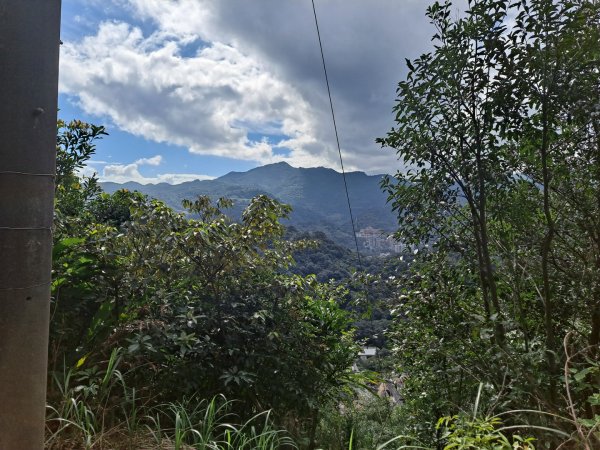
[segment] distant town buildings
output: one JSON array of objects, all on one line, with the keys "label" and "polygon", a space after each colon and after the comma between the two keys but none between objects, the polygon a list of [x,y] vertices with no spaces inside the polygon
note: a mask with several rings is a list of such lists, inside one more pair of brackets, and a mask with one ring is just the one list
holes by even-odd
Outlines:
[{"label": "distant town buildings", "polygon": [[372,253],[399,253],[403,251],[405,247],[401,242],[396,241],[392,235],[381,230],[370,227],[362,229],[358,232],[356,234],[360,247],[367,252]]},{"label": "distant town buildings", "polygon": [[358,354],[358,355],[361,360],[366,360],[377,355],[378,348],[376,347],[364,346],[366,347],[362,347],[362,349]]},{"label": "distant town buildings", "polygon": [[375,347],[364,346],[358,354],[358,360],[355,361],[352,366],[352,371],[356,373],[360,371],[358,365],[358,361],[366,361],[376,356],[379,348]]}]

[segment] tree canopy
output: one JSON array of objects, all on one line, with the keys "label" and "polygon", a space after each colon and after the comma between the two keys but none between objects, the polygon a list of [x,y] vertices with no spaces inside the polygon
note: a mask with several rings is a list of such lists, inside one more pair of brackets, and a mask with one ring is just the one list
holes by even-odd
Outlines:
[{"label": "tree canopy", "polygon": [[[591,1],[470,0],[467,12],[453,19],[451,2],[435,3],[426,11],[437,31],[433,38],[434,51],[407,63],[410,72],[397,88],[396,126],[380,143],[395,150],[405,169],[383,183],[399,219],[398,236],[412,243],[421,253],[405,280],[396,305],[408,319],[397,326],[394,338],[401,368],[412,375],[407,389],[422,395],[416,401],[421,422],[433,424],[438,416],[454,413],[472,401],[478,384],[483,382],[491,411],[500,408],[527,408],[591,419],[599,412],[589,385],[598,378],[580,376],[577,394],[565,404],[566,379],[562,378],[564,364],[574,373],[591,363],[596,374],[600,325],[600,222],[600,126],[598,111],[600,88],[599,4]],[[568,334],[573,337],[568,346],[562,344]]]}]

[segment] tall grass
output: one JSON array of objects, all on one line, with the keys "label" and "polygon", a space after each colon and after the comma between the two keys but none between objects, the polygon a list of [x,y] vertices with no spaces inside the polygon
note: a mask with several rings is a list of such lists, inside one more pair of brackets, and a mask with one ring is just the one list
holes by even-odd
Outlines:
[{"label": "tall grass", "polygon": [[[581,419],[575,415],[575,405],[570,405],[571,417],[533,409],[523,409],[504,411],[494,414],[490,411],[483,411],[483,385],[480,384],[472,406],[456,415],[440,418],[430,440],[420,441],[404,424],[403,405],[390,405],[387,400],[372,396],[340,406],[336,405],[322,415],[318,440],[322,450],[388,450],[405,449],[428,450],[442,449],[447,450],[462,449],[485,450],[530,450],[555,448],[559,450],[587,450],[600,449],[600,415],[591,420]],[[595,392],[589,399],[600,399],[600,393]],[[565,364],[565,379],[568,375],[569,367]]]},{"label": "tall grass", "polygon": [[64,368],[61,373],[53,375],[53,401],[47,406],[46,435],[45,448],[50,449],[137,449],[142,448],[165,449],[238,450],[272,450],[284,448],[293,449],[298,448],[285,431],[274,428],[269,411],[260,413],[245,421],[240,421],[238,417],[231,413],[233,402],[220,395],[208,400],[193,397],[179,401],[150,406],[148,400],[139,398],[135,388],[127,386],[124,376],[118,368],[121,357],[121,349],[112,352],[103,369]]},{"label": "tall grass", "polygon": [[175,403],[169,403],[152,408],[153,414],[146,416],[146,428],[148,433],[152,438],[155,448],[169,448],[178,449],[191,448],[205,450],[273,450],[283,448],[297,448],[292,439],[286,435],[284,431],[273,428],[269,410],[261,413],[238,425],[236,421],[237,417],[230,412],[232,402],[221,395],[208,400],[202,400],[198,401],[194,398]]}]

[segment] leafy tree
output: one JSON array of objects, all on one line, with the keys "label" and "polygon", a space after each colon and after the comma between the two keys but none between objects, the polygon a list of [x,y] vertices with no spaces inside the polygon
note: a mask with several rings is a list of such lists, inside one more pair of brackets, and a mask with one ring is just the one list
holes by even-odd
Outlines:
[{"label": "leafy tree", "polygon": [[90,124],[77,120],[72,121],[67,123],[59,119],[57,124],[56,155],[56,169],[55,192],[56,199],[55,210],[56,219],[55,224],[56,228],[71,226],[79,221],[79,216],[84,210],[85,203],[96,196],[100,190],[95,176],[88,177],[82,176],[79,172],[95,152],[95,142],[107,134],[104,127]]},{"label": "leafy tree", "polygon": [[350,316],[338,303],[348,294],[343,287],[317,282],[314,276],[291,275],[292,253],[304,244],[285,241],[281,219],[286,217],[290,208],[264,196],[254,197],[237,223],[223,213],[232,203],[225,198],[214,204],[206,197],[184,202],[187,214],[177,213],[161,202],[124,190],[110,195],[82,187],[76,172],[93,153],[95,140],[105,134],[103,129],[78,122],[62,127],[58,139],[64,160],[59,201],[54,252],[53,313],[51,348],[52,369],[59,371],[65,366],[83,370],[106,361],[115,348],[126,348],[122,363],[128,384],[149,402],[176,401],[193,395],[208,398],[223,392],[235,400],[235,410],[243,417],[272,408],[278,420],[296,424],[299,431],[306,425],[299,419],[311,420],[322,405],[339,395],[356,353]]},{"label": "leafy tree", "polygon": [[[426,12],[436,28],[433,51],[407,63],[410,73],[399,85],[396,112],[397,126],[379,143],[394,148],[406,169],[383,182],[399,220],[398,236],[412,244],[419,254],[403,284],[396,303],[402,320],[393,335],[401,368],[409,373],[407,402],[430,431],[436,417],[453,415],[473,400],[469,394],[480,381],[487,386],[484,396],[489,409],[530,406],[561,413],[565,408],[561,398],[560,368],[565,359],[560,342],[569,330],[576,329],[581,341],[589,342],[588,357],[596,357],[598,350],[598,230],[600,179],[598,169],[598,96],[600,8],[595,1],[512,0],[473,0],[462,17],[452,19],[450,2],[433,4]],[[578,412],[589,415],[593,413],[589,405]]]},{"label": "leafy tree", "polygon": [[[136,258],[125,272],[146,283],[134,297],[144,301],[126,306],[118,313],[132,317],[140,330],[132,339],[130,349],[143,360],[154,361],[158,385],[172,396],[175,379],[182,395],[192,392],[226,392],[245,402],[244,408],[285,406],[286,410],[306,413],[317,407],[336,384],[353,359],[348,313],[341,311],[336,299],[344,296],[342,289],[316,283],[315,278],[282,275],[277,272],[290,263],[289,244],[279,240],[284,230],[277,220],[288,209],[265,197],[258,197],[247,207],[242,223],[232,222],[204,198],[186,205],[201,218],[189,220],[174,213],[158,201],[140,203],[126,232]],[[117,247],[126,249],[122,241]]]}]

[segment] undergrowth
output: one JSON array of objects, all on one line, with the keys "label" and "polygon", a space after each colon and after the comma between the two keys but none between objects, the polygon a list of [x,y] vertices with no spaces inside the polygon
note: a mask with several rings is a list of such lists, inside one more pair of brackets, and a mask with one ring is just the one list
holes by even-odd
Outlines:
[{"label": "undergrowth", "polygon": [[275,428],[269,411],[259,413],[247,420],[242,420],[231,412],[233,402],[220,395],[208,400],[195,397],[185,398],[177,402],[153,404],[149,398],[139,398],[135,388],[127,386],[124,374],[118,369],[122,351],[116,348],[102,370],[95,367],[84,370],[77,368],[66,368],[59,374],[54,374],[51,387],[56,394],[47,407],[45,449],[138,449],[142,448],[163,449],[236,450],[257,450],[294,449],[296,445],[286,432]]},{"label": "undergrowth", "polygon": [[[294,449],[300,448],[287,432],[276,427],[269,411],[261,412],[244,421],[232,411],[235,402],[220,395],[207,400],[193,396],[172,402],[158,403],[147,396],[140,396],[134,387],[129,387],[126,382],[127,374],[118,369],[123,350],[115,349],[103,366],[64,368],[62,372],[53,374],[46,423],[46,449],[147,449],[257,450]],[[516,425],[515,418],[530,414],[549,414],[540,411],[524,410],[508,411],[494,415],[485,415],[480,412],[479,403],[483,388],[480,384],[473,411],[441,418],[437,424],[437,446],[421,443],[409,434],[402,434],[402,405],[390,405],[387,400],[368,395],[344,406],[338,405],[322,412],[318,437],[319,449],[340,450],[444,449],[537,450],[548,448],[544,442],[519,433],[529,434],[538,431],[560,435],[564,441],[560,449],[580,448],[590,450],[595,446],[600,420],[591,425],[577,420],[558,416],[553,419],[571,423],[576,430],[572,435],[556,429],[528,424]]]}]

